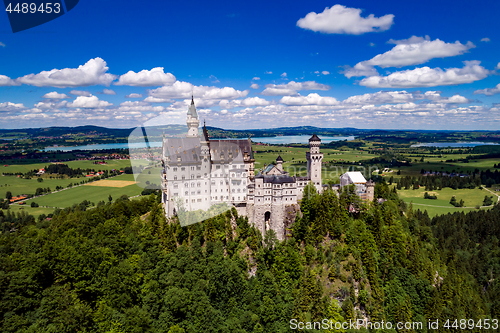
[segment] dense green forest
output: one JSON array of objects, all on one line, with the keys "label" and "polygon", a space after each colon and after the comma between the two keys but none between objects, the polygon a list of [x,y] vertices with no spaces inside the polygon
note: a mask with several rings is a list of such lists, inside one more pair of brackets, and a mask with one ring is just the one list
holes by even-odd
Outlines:
[{"label": "dense green forest", "polygon": [[[360,319],[395,322],[422,322],[424,328],[399,332],[427,332],[427,320],[440,319],[440,328],[432,332],[488,332],[493,330],[446,329],[442,326],[447,319],[472,319],[476,321],[500,317],[500,246],[500,206],[484,211],[443,215],[430,219],[425,212],[417,211],[399,200],[395,189],[383,183],[376,185],[376,196],[387,199],[383,204],[362,202],[351,188],[338,196],[330,190],[318,195],[311,185],[306,188],[300,211],[286,241],[279,242],[271,230],[262,235],[234,210],[197,224],[182,228],[176,220],[166,221],[156,194],[137,200],[130,200],[125,196],[116,201],[90,209],[80,206],[56,212],[51,219],[41,218],[37,220],[27,215],[0,214],[0,326],[0,332],[243,332],[291,332],[290,319],[311,322],[327,319],[338,322]],[[344,332],[344,330],[312,330],[308,332]],[[391,328],[380,332],[398,332]]]}]

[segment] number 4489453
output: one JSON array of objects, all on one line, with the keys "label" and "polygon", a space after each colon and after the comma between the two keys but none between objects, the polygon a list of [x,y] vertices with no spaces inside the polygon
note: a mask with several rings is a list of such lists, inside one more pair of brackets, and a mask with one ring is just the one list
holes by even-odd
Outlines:
[{"label": "number 4489453", "polygon": [[492,329],[496,330],[499,326],[498,319],[485,319],[476,321],[473,319],[466,320],[466,319],[457,320],[459,319],[452,320],[448,319],[443,326],[444,328],[449,329],[475,329],[473,328],[482,329]]},{"label": "number 4489453", "polygon": [[29,13],[46,13],[48,14],[53,13],[58,14],[61,10],[61,3],[41,3],[39,6],[35,3],[9,3],[6,8],[6,11],[10,13],[14,12],[26,14]]}]

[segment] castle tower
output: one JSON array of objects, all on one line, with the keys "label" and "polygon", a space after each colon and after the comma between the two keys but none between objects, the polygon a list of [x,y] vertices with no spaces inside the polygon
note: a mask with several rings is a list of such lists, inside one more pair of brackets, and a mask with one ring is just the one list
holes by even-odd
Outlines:
[{"label": "castle tower", "polygon": [[281,171],[282,173],[283,171],[283,160],[280,155],[279,155],[277,159],[276,160],[276,165],[277,169]]},{"label": "castle tower", "polygon": [[369,180],[366,184],[366,200],[369,201],[373,201],[374,197],[374,193],[375,183],[371,180]]},{"label": "castle tower", "polygon": [[208,133],[208,132],[207,128],[206,130],[205,121],[203,127],[203,132],[201,138],[200,145],[201,143],[201,157],[200,155],[202,162],[202,171],[203,177],[208,179],[209,176],[211,171],[211,166],[210,145],[210,141]]},{"label": "castle tower", "polygon": [[321,170],[323,155],[323,153],[320,153],[320,149],[321,139],[314,133],[310,139],[309,138],[310,151],[306,153],[307,165],[308,176],[313,184],[315,185],[318,191],[321,191],[322,186],[321,175]]},{"label": "castle tower", "polygon": [[199,122],[198,116],[194,102],[194,98],[192,95],[192,101],[190,107],[188,108],[187,119],[188,132],[187,137],[196,137],[198,136],[198,132]]}]

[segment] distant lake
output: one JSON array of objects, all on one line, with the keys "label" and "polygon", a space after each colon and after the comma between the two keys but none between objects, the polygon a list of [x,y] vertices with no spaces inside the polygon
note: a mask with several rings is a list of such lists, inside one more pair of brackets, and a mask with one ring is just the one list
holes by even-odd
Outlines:
[{"label": "distant lake", "polygon": [[432,143],[424,143],[412,145],[411,147],[430,147],[447,148],[447,147],[451,148],[470,147],[474,147],[484,145],[499,145],[498,143],[486,142],[436,142]]},{"label": "distant lake", "polygon": [[[99,144],[64,147],[66,146],[50,147],[46,147],[44,151],[63,151],[65,152],[79,150],[102,150],[113,149],[146,148],[146,144],[142,141],[137,143],[121,143]],[[277,144],[308,143],[310,136],[304,135],[298,136],[288,136],[266,137],[251,137],[252,141],[257,142],[273,144]],[[354,140],[355,136],[341,137],[319,136],[323,144],[324,143],[328,143],[333,141]],[[162,147],[162,142],[149,142],[149,146],[155,148]]]}]

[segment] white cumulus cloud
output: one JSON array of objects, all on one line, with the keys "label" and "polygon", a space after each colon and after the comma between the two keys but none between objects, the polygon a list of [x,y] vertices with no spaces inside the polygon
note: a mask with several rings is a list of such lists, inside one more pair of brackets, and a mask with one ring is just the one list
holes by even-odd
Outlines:
[{"label": "white cumulus cloud", "polygon": [[234,99],[242,97],[246,97],[249,91],[248,90],[240,91],[230,87],[223,87],[223,88],[204,86],[195,86],[188,82],[176,81],[173,85],[160,87],[149,91],[149,96],[163,99],[170,98],[190,98],[192,93],[196,97],[204,99]]},{"label": "white cumulus cloud", "polygon": [[283,96],[296,95],[297,91],[306,90],[328,90],[332,88],[327,85],[318,83],[314,81],[310,81],[300,82],[291,81],[286,84],[281,84],[277,85],[275,84],[271,84],[265,85],[266,89],[262,93],[263,95],[276,96]]},{"label": "white cumulus cloud", "polygon": [[145,102],[154,103],[166,103],[173,102],[173,100],[168,98],[162,98],[150,96],[149,96],[144,99]]},{"label": "white cumulus cloud", "polygon": [[367,17],[361,17],[361,9],[347,7],[337,4],[330,8],[326,7],[324,11],[320,13],[310,12],[305,17],[298,20],[296,25],[302,28],[318,32],[333,34],[352,34],[357,35],[369,32],[378,32],[388,30],[393,23],[394,15],[388,14],[378,18],[371,14]]},{"label": "white cumulus cloud", "polygon": [[323,97],[316,93],[312,93],[306,96],[285,96],[281,98],[280,103],[287,105],[297,105],[295,106],[304,105],[326,105],[331,106],[339,104],[339,101],[333,97]]},{"label": "white cumulus cloud", "polygon": [[106,102],[108,101],[99,100],[97,96],[96,96],[90,95],[92,96],[80,96],[75,99],[72,103],[68,103],[67,105],[68,107],[81,108],[102,108],[113,105],[111,104],[113,103]]},{"label": "white cumulus cloud", "polygon": [[261,79],[259,78],[261,77],[253,77],[252,80],[256,80],[256,81]]},{"label": "white cumulus cloud", "polygon": [[407,92],[403,90],[404,91],[381,91],[374,93],[369,93],[361,95],[351,96],[342,102],[345,104],[372,104],[395,103],[402,103],[409,102],[414,100],[413,94]]},{"label": "white cumulus cloud", "polygon": [[4,103],[0,103],[0,111],[4,111],[8,112],[13,111],[18,111],[26,108],[25,107],[22,103],[2,102]]},{"label": "white cumulus cloud", "polygon": [[91,96],[91,93],[87,91],[76,90],[72,90],[71,89],[70,94],[80,96],[87,96],[87,97]]},{"label": "white cumulus cloud", "polygon": [[373,88],[399,88],[422,87],[429,87],[445,85],[452,85],[469,83],[483,79],[487,77],[490,71],[481,66],[479,61],[464,61],[464,67],[460,68],[450,68],[443,70],[440,68],[433,68],[425,67],[402,71],[395,72],[387,76],[374,76],[368,77],[360,81],[360,85]]},{"label": "white cumulus cloud", "polygon": [[106,62],[98,56],[97,58],[91,59],[85,64],[75,68],[54,69],[50,71],[43,71],[37,74],[30,74],[16,79],[17,82],[40,87],[45,86],[50,86],[62,88],[67,87],[72,87],[98,85],[102,85],[109,86],[112,81],[115,80],[116,76],[111,74],[107,73],[108,69]]},{"label": "white cumulus cloud", "polygon": [[259,89],[259,85],[255,83],[254,83],[252,84],[251,84],[250,88],[255,89]]},{"label": "white cumulus cloud", "polygon": [[241,100],[230,100],[232,101],[225,99],[220,101],[219,104],[220,107],[226,109],[231,109],[235,107],[242,107],[261,106],[271,105],[271,102],[259,97],[251,97]]},{"label": "white cumulus cloud", "polygon": [[108,95],[116,95],[116,92],[110,89],[103,89],[103,92],[101,93]]},{"label": "white cumulus cloud", "polygon": [[141,94],[135,93],[131,93],[131,94],[124,96],[127,98],[141,98],[144,96]]},{"label": "white cumulus cloud", "polygon": [[500,93],[500,85],[499,83],[496,87],[492,88],[488,88],[474,91],[474,94],[483,94],[487,96],[491,96]]},{"label": "white cumulus cloud", "polygon": [[140,86],[158,86],[169,85],[173,84],[176,80],[175,76],[170,73],[164,73],[164,67],[157,67],[150,70],[143,70],[137,73],[130,71],[125,74],[121,75],[118,81],[113,84],[117,85]]},{"label": "white cumulus cloud", "polygon": [[468,42],[462,45],[458,40],[454,43],[447,43],[438,39],[431,41],[428,36],[424,37],[411,36],[411,38],[402,40],[391,40],[387,43],[397,44],[392,49],[382,54],[376,56],[369,60],[363,61],[355,65],[353,69],[349,68],[343,72],[347,78],[354,76],[367,76],[376,75],[373,67],[376,66],[383,68],[392,67],[401,67],[421,64],[435,58],[442,58],[460,55],[475,47],[474,43]]},{"label": "white cumulus cloud", "polygon": [[483,39],[482,37],[481,42],[490,42],[490,39],[486,37],[484,38]]},{"label": "white cumulus cloud", "polygon": [[71,97],[63,93],[58,93],[55,91],[53,92],[49,92],[42,96],[42,98],[53,99],[62,99],[71,98]]},{"label": "white cumulus cloud", "polygon": [[7,76],[3,75],[0,75],[0,86],[9,86],[20,85],[17,81],[12,79]]}]

